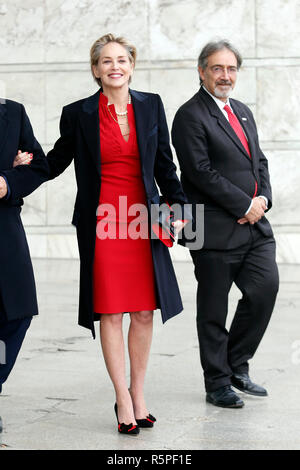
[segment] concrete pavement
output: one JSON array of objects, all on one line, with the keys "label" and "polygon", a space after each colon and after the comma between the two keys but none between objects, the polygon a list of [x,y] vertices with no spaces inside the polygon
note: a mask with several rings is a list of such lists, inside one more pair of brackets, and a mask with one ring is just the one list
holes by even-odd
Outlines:
[{"label": "concrete pavement", "polygon": [[[141,430],[139,436],[132,438],[118,434],[113,408],[114,393],[105,368],[98,337],[94,342],[89,332],[77,325],[78,280],[79,264],[78,260],[34,260],[40,309],[40,316],[34,319],[15,367],[0,396],[0,414],[3,420],[2,448],[11,449],[109,449],[131,450],[148,449],[300,449],[300,403],[299,399],[300,381],[300,265],[280,265],[281,286],[274,314],[264,339],[251,363],[251,378],[268,389],[269,397],[261,398],[240,394],[245,403],[244,409],[230,410],[206,404],[195,324],[195,296],[196,286],[191,262],[176,262],[175,267],[181,289],[185,311],[162,326],[159,310],[155,314],[154,336],[146,383],[146,397],[150,412],[159,419],[153,430]],[[233,289],[230,298],[229,323],[239,295],[238,289]],[[128,316],[123,327],[128,328]]]}]

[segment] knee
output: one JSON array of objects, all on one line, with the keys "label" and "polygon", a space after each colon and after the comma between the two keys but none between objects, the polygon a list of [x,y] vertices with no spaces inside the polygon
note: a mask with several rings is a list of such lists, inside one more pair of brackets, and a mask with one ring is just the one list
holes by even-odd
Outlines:
[{"label": "knee", "polygon": [[270,282],[270,285],[268,287],[268,292],[275,297],[276,297],[279,289],[279,278],[278,273],[275,275],[274,275]]},{"label": "knee", "polygon": [[264,286],[264,295],[272,298],[276,298],[279,288],[279,277],[278,272],[277,270],[272,273],[272,274],[266,282]]},{"label": "knee", "polygon": [[123,314],[121,313],[119,314],[102,314],[101,317],[101,323],[106,325],[110,325],[116,327],[122,327]]},{"label": "knee", "polygon": [[279,286],[279,280],[278,275],[279,274],[275,273],[271,276],[260,285],[254,285],[248,290],[247,295],[251,298],[253,302],[261,304],[267,303],[271,301],[275,301],[278,292]]},{"label": "knee", "polygon": [[138,324],[147,325],[153,324],[152,323],[153,319],[153,311],[138,311],[140,312],[135,312],[131,313],[131,322]]}]

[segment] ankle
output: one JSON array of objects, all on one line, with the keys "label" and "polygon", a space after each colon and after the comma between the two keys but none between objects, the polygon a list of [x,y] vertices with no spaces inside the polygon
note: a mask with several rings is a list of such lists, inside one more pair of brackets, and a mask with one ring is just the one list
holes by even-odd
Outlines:
[{"label": "ankle", "polygon": [[121,405],[124,404],[128,403],[130,401],[131,403],[131,397],[129,392],[127,388],[124,390],[116,392],[116,402]]}]

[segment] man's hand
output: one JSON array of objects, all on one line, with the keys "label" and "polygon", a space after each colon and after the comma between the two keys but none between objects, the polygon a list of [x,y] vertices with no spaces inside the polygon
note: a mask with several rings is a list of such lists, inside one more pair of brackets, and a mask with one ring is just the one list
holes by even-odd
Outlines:
[{"label": "man's hand", "polygon": [[5,197],[7,193],[7,185],[5,180],[1,175],[0,178],[0,199]]},{"label": "man's hand", "polygon": [[252,206],[249,212],[242,218],[237,221],[240,225],[244,224],[248,222],[253,225],[255,223],[259,221],[264,215],[264,211],[267,209],[265,200],[261,197],[255,197],[252,202]]},{"label": "man's hand", "polygon": [[264,211],[268,210],[267,209],[266,201],[265,201],[264,197],[260,196],[258,196],[258,198],[261,204]]}]

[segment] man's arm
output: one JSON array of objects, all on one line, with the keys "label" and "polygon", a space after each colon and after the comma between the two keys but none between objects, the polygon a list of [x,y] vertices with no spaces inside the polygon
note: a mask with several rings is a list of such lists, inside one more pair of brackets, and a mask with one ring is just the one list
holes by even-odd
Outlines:
[{"label": "man's arm", "polygon": [[212,168],[209,160],[208,153],[207,137],[203,126],[193,118],[182,111],[178,111],[173,122],[172,133],[172,139],[177,155],[181,170],[196,188],[206,195],[218,205],[222,207],[236,217],[239,218],[245,214],[249,207],[252,199],[242,190],[226,178],[221,175],[218,171]]},{"label": "man's arm", "polygon": [[266,211],[270,210],[272,206],[272,192],[267,158],[265,156],[260,147],[259,140],[256,123],[252,111],[248,108],[247,108],[254,126],[256,134],[257,148],[259,160],[259,169],[260,189],[259,196],[263,196],[266,200]]},{"label": "man's arm", "polygon": [[265,210],[269,210],[272,206],[272,191],[270,182],[270,178],[268,166],[268,162],[265,156],[260,148],[258,143],[259,153],[259,170],[260,182],[261,190],[259,195],[262,197],[266,198],[266,203],[267,209]]},{"label": "man's arm", "polygon": [[9,186],[5,177],[0,174],[0,199],[4,198],[2,199],[6,200],[9,199],[11,192]]},{"label": "man's arm", "polygon": [[39,186],[48,179],[48,174],[49,172],[46,158],[40,145],[35,138],[33,132],[30,122],[23,105],[21,105],[21,125],[20,140],[17,146],[32,153],[34,157],[30,165],[20,165],[8,170],[1,170],[1,174],[6,180],[8,186],[11,192],[11,198],[22,198],[30,194]]}]

